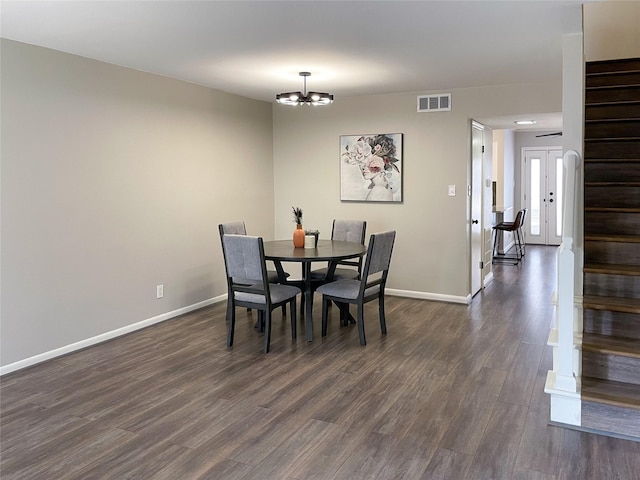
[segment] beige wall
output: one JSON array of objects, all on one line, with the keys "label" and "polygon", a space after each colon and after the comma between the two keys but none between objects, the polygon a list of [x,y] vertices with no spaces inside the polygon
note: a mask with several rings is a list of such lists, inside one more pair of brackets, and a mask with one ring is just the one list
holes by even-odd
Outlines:
[{"label": "beige wall", "polygon": [[[329,238],[332,218],[363,219],[368,222],[367,234],[395,228],[398,232],[388,287],[397,292],[413,292],[426,297],[439,296],[465,300],[470,292],[468,240],[469,201],[465,193],[470,176],[470,119],[523,113],[552,112],[561,110],[561,83],[540,85],[523,85],[452,90],[452,112],[416,113],[416,93],[338,99],[328,108],[289,108],[281,106],[274,107],[275,233],[278,237],[290,236],[294,226],[290,217],[291,205],[300,206],[304,211],[305,228],[319,228],[322,237]],[[404,133],[404,202],[400,204],[345,203],[340,201],[339,168],[339,135],[368,133]],[[457,196],[447,196],[447,186],[452,184],[457,186]]]},{"label": "beige wall", "polygon": [[497,183],[496,188],[496,209],[505,212],[503,221],[513,221],[515,216],[514,211],[514,191],[515,187],[514,166],[514,153],[513,149],[514,135],[514,130],[494,130],[493,134],[494,158],[494,163],[493,167],[494,175],[494,179]]},{"label": "beige wall", "polygon": [[584,53],[586,61],[592,61],[640,57],[640,1],[635,0],[625,1],[586,2],[583,7]]},{"label": "beige wall", "polygon": [[[217,225],[220,221],[245,220],[250,232],[273,237],[272,104],[251,100],[186,83],[2,39],[1,144],[1,362],[4,366],[226,294]],[[156,300],[156,284],[164,284],[164,299]]]},{"label": "beige wall", "polygon": [[[470,177],[470,119],[560,110],[561,84],[509,86],[452,90],[453,111],[445,113],[416,113],[416,93],[339,99],[330,108],[289,108],[246,99],[202,87],[2,39],[1,301],[1,366],[6,367],[134,326],[219,297],[225,293],[222,258],[216,226],[219,222],[245,219],[250,232],[269,238],[289,238],[294,227],[290,213],[292,205],[303,207],[305,227],[320,229],[324,238],[329,238],[332,218],[366,218],[369,233],[390,229],[399,230],[388,288],[397,293],[466,302],[469,293],[468,200],[465,189]],[[404,202],[400,204],[341,203],[339,199],[339,135],[383,132],[404,134]],[[155,300],[156,284],[165,284],[165,299]],[[447,196],[447,185],[456,184],[457,196]],[[484,218],[486,231],[492,219]]]}]

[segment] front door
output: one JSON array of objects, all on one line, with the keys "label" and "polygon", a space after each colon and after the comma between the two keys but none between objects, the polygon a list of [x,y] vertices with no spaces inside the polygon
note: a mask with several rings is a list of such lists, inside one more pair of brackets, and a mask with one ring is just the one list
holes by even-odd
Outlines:
[{"label": "front door", "polygon": [[527,210],[527,216],[525,224],[526,243],[548,245],[560,245],[562,232],[562,181],[562,150],[555,148],[523,148],[523,170],[524,178],[523,199],[522,203]]}]

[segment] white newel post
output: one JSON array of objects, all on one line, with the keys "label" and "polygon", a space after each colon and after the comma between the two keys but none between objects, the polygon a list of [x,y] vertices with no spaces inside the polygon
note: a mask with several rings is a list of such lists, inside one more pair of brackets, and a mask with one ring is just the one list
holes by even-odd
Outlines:
[{"label": "white newel post", "polygon": [[562,243],[558,250],[557,259],[557,302],[554,325],[548,343],[554,347],[553,370],[548,372],[545,391],[551,395],[550,419],[555,422],[581,426],[581,401],[580,394],[582,313],[581,309],[583,253],[582,196],[582,166],[580,161],[582,149],[584,117],[584,67],[582,33],[563,36],[563,146],[565,153],[563,159],[564,174],[563,223]]}]

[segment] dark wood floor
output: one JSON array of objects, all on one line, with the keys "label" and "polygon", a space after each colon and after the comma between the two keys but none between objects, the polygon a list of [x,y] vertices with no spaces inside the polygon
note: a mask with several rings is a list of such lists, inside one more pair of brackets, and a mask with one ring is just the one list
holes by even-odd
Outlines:
[{"label": "dark wood floor", "polygon": [[[1,378],[1,452],[0,475],[2,479],[278,479],[530,479],[640,479],[640,443],[590,434],[548,425],[549,398],[543,391],[546,373],[551,366],[551,349],[545,345],[553,312],[550,303],[555,281],[555,248],[529,246],[524,264],[495,266],[495,279],[469,306],[390,297],[387,303],[388,336],[380,336],[375,301],[366,308],[368,346],[360,347],[356,327],[341,327],[333,308],[328,337],[306,344],[302,321],[297,342],[292,343],[286,322],[276,312],[271,354],[262,354],[262,339],[253,328],[254,317],[240,310],[234,348],[225,348],[225,306],[221,303],[73,354]],[[315,302],[315,331],[319,333],[319,304]]]}]

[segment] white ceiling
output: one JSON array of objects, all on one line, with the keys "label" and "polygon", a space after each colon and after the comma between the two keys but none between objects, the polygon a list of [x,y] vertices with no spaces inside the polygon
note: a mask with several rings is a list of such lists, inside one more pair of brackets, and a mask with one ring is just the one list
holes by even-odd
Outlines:
[{"label": "white ceiling", "polygon": [[[562,34],[581,32],[581,6],[584,0],[550,1],[131,1],[3,1],[0,8],[2,37],[187,81],[263,101],[273,101],[277,92],[303,89],[299,71],[311,71],[308,89],[333,93],[336,99],[352,96],[426,91],[481,86],[560,81],[562,71]],[[559,128],[561,117],[556,113],[538,122],[535,128]],[[513,119],[495,119],[513,127]]]}]

